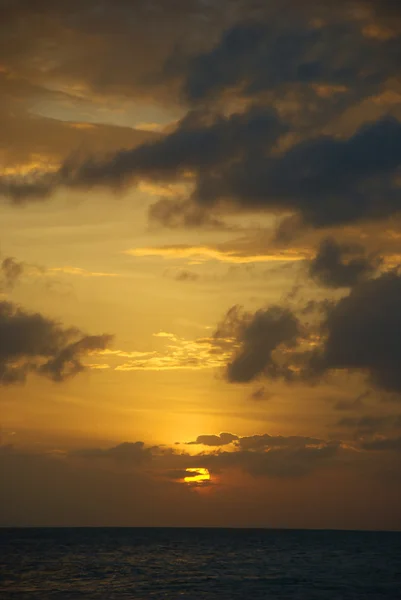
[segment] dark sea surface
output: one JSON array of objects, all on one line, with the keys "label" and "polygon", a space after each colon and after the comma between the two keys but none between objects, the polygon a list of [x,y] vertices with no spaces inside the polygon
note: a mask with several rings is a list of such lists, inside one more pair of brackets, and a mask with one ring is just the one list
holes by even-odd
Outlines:
[{"label": "dark sea surface", "polygon": [[4,600],[131,599],[246,600],[273,599],[310,600],[387,599],[396,600],[401,598],[401,533],[265,530],[223,529],[101,529],[0,529],[0,598]]}]

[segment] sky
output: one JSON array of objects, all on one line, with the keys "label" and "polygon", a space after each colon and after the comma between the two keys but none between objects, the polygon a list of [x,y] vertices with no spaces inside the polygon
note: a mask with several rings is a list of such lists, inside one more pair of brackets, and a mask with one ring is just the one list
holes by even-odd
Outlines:
[{"label": "sky", "polygon": [[67,0],[0,0],[0,526],[202,526],[400,530],[401,524],[401,9],[393,0],[234,0]]}]

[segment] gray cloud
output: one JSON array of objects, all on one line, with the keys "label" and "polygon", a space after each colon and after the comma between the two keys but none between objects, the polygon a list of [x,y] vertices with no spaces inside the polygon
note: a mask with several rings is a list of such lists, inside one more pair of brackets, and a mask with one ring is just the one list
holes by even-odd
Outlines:
[{"label": "gray cloud", "polygon": [[182,282],[189,282],[196,281],[199,279],[199,275],[196,273],[187,270],[183,270],[178,273],[175,277],[176,280]]},{"label": "gray cloud", "polygon": [[[153,469],[156,474],[177,480],[189,476],[185,469],[196,469],[207,468],[212,474],[235,468],[257,477],[296,477],[303,476],[339,457],[341,448],[340,442],[323,440],[304,436],[271,436],[267,434],[244,437],[240,437],[230,433],[222,433],[218,435],[208,435],[198,436],[197,440],[188,444],[193,445],[202,444],[214,449],[193,455],[185,452],[178,452],[166,447],[146,447],[142,442],[124,443],[109,449],[89,448],[72,452],[70,456],[95,461],[107,459],[133,469]],[[234,450],[229,452],[220,448],[234,442]]]},{"label": "gray cloud", "polygon": [[[353,135],[347,139],[322,136],[303,141],[275,157],[267,151],[285,128],[271,110],[251,109],[248,113],[218,119],[210,125],[185,118],[175,132],[157,141],[117,153],[106,159],[89,159],[77,165],[72,162],[65,163],[58,171],[31,180],[0,178],[0,193],[16,201],[46,197],[59,185],[88,188],[103,185],[121,188],[142,178],[159,179],[174,179],[191,170],[196,174],[196,186],[193,196],[194,205],[204,209],[198,213],[181,201],[172,204],[163,200],[153,208],[153,218],[166,223],[195,219],[192,225],[208,223],[203,210],[213,210],[223,199],[229,199],[238,209],[299,212],[304,221],[316,227],[324,227],[393,215],[400,210],[400,189],[395,180],[396,173],[401,164],[401,122],[389,117],[363,126]],[[180,217],[181,209],[187,214]]]},{"label": "gray cloud", "polygon": [[[95,0],[88,0],[83,4],[77,0],[53,2],[46,0],[38,0],[34,7],[24,0],[14,0],[0,6],[0,17],[2,40],[0,55],[6,65],[24,74],[28,73],[34,81],[42,82],[41,65],[47,63],[47,77],[61,81],[64,85],[84,82],[91,91],[100,94],[133,94],[145,96],[157,87],[160,95],[168,95],[156,77],[167,57],[178,44],[183,54],[188,46],[195,48],[199,45],[199,38],[220,28],[222,14],[227,13],[228,3],[224,0],[216,6],[207,6],[198,0],[171,0],[168,5],[158,0],[149,5],[137,0],[104,0],[101,5]],[[25,24],[24,35],[21,35],[21,22]],[[141,60],[132,60],[132,56],[141,56]],[[43,43],[43,39],[49,40],[49,46]],[[152,43],[157,38],[158,44]]]},{"label": "gray cloud", "polygon": [[398,452],[401,451],[401,437],[396,438],[382,438],[365,442],[362,444],[363,450],[374,451],[394,451]]},{"label": "gray cloud", "polygon": [[212,214],[204,207],[195,204],[188,199],[174,198],[161,198],[149,207],[148,216],[151,223],[159,224],[166,228],[175,229],[180,228],[214,230],[229,230],[230,228],[223,220]]},{"label": "gray cloud", "polygon": [[250,398],[254,401],[266,401],[270,399],[271,395],[269,394],[264,386],[261,386],[256,389],[251,393]]},{"label": "gray cloud", "polygon": [[[239,469],[255,477],[300,477],[306,475],[322,466],[327,466],[334,460],[342,460],[342,451],[340,442],[334,441],[327,441],[315,438],[300,436],[272,436],[267,434],[241,437],[230,434],[225,434],[231,437],[235,447],[234,451],[227,451],[220,449],[210,452],[204,452],[194,455],[183,453],[168,453],[161,457],[158,463],[158,469],[164,465],[170,469],[181,471],[185,468],[207,468],[212,475],[223,472],[228,469]],[[210,446],[224,446],[219,442],[220,436],[199,436],[198,440],[203,437],[210,438]]]},{"label": "gray cloud", "polygon": [[401,361],[401,275],[394,271],[382,275],[378,278],[361,283],[353,288],[348,296],[340,300],[329,312],[323,326],[323,331],[327,337],[324,342],[322,353],[315,357],[312,367],[318,372],[333,369],[359,370],[369,374],[373,383],[387,391],[394,392],[401,392],[401,378],[399,366]]},{"label": "gray cloud", "polygon": [[[142,178],[170,180],[191,171],[213,170],[216,166],[237,157],[248,147],[261,150],[272,145],[287,128],[272,110],[253,107],[247,113],[217,118],[210,124],[198,113],[189,113],[179,124],[175,131],[155,142],[146,143],[132,149],[119,151],[104,159],[89,158],[81,162],[72,159],[65,162],[58,171],[23,178],[0,177],[0,193],[16,202],[31,199],[46,198],[59,186],[88,188],[101,185],[121,188]],[[157,210],[168,210],[168,217],[162,213],[158,218],[171,219],[172,204],[164,202],[153,207],[153,219]],[[202,219],[201,211],[188,209],[187,205],[180,202],[182,208],[188,212],[187,219]]]},{"label": "gray cloud", "polygon": [[314,446],[319,446],[326,443],[323,440],[315,438],[300,436],[272,436],[268,434],[264,434],[260,435],[256,435],[239,438],[237,445],[243,450],[259,450],[284,447],[296,448]]},{"label": "gray cloud", "polygon": [[309,268],[309,274],[316,282],[325,287],[332,288],[351,287],[357,283],[373,275],[379,266],[381,262],[379,258],[372,256],[365,256],[363,247],[357,246],[352,246],[345,244],[341,244],[332,238],[326,238],[321,243],[315,257],[310,261]]},{"label": "gray cloud", "polygon": [[306,446],[301,444],[297,446],[285,446],[272,448],[267,451],[252,451],[240,450],[236,452],[224,452],[214,455],[204,456],[203,463],[213,474],[213,469],[218,470],[222,469],[239,468],[255,477],[276,477],[283,478],[302,477],[319,468],[325,466],[339,454],[339,447],[337,443],[331,443],[320,446]]},{"label": "gray cloud", "polygon": [[113,337],[105,334],[92,336],[85,335],[77,329],[71,328],[63,328],[60,324],[37,313],[30,313],[9,302],[3,301],[0,305],[0,383],[5,384],[23,382],[30,372],[45,376],[55,381],[62,381],[67,378],[75,375],[84,369],[81,358],[92,351],[105,349]]},{"label": "gray cloud", "polygon": [[287,27],[277,21],[238,23],[225,32],[215,47],[195,57],[188,62],[184,86],[184,92],[189,101],[194,102],[219,94],[230,88],[240,88],[244,94],[252,96],[263,91],[273,90],[290,84],[344,86],[343,94],[358,97],[373,95],[383,81],[397,71],[401,54],[398,39],[380,40],[372,39],[363,34],[357,23],[327,23],[323,26],[300,23],[295,27],[290,18]]},{"label": "gray cloud", "polygon": [[[37,176],[16,178],[1,176],[0,194],[19,202],[49,197],[59,186],[85,188],[105,186],[120,189],[144,179],[171,180],[192,174],[195,187],[192,199],[161,199],[150,208],[150,219],[172,227],[225,227],[213,213],[228,201],[238,210],[296,213],[303,221],[316,227],[346,224],[393,215],[400,210],[400,188],[395,178],[401,163],[401,125],[388,108],[366,117],[369,122],[345,137],[326,133],[334,129],[310,125],[316,122],[316,110],[307,123],[294,123],[290,115],[280,116],[272,111],[271,105],[281,107],[290,103],[305,106],[318,102],[325,106],[339,104],[341,114],[357,102],[383,91],[384,81],[398,76],[401,56],[399,37],[367,34],[365,28],[373,20],[352,18],[344,3],[321,3],[323,12],[311,1],[296,10],[296,2],[287,3],[290,9],[283,12],[278,4],[266,10],[256,10],[257,3],[238,3],[236,17],[228,20],[228,2],[217,8],[194,0],[188,3],[176,0],[167,12],[162,3],[156,3],[153,9],[146,9],[139,3],[105,2],[101,12],[62,2],[59,9],[44,3],[62,32],[74,30],[72,37],[82,43],[95,30],[99,32],[99,44],[94,51],[97,56],[85,52],[64,64],[66,51],[60,59],[60,66],[46,75],[82,81],[96,89],[121,90],[135,82],[142,90],[143,78],[125,61],[135,53],[126,51],[137,43],[133,30],[146,42],[143,32],[167,22],[174,25],[168,32],[163,61],[172,52],[178,33],[188,29],[186,52],[180,47],[179,55],[187,56],[190,45],[195,53],[190,61],[177,66],[176,77],[185,79],[184,86],[190,100],[201,99],[241,84],[245,93],[252,98],[252,107],[239,114],[218,117],[216,108],[190,110],[174,131],[148,143],[115,152],[107,157],[65,162],[58,171]],[[28,21],[35,16],[26,5],[19,4],[7,16],[10,40],[15,41],[22,9]],[[210,42],[195,42],[195,22],[210,29]],[[273,16],[280,13],[305,15],[295,26]],[[281,145],[277,152],[277,141],[289,131],[294,144]],[[161,66],[161,55],[156,51],[147,67],[150,73],[155,65]],[[369,0],[360,3],[386,14],[390,11]],[[275,98],[258,98],[258,92],[275,91]],[[307,97],[299,99],[299,85],[307,86]],[[214,38],[212,32],[221,36],[213,48],[208,47]],[[113,61],[120,51],[124,57],[116,66]],[[332,86],[341,86],[341,94],[330,91]],[[41,55],[42,47],[34,42],[34,50]],[[87,54],[95,72],[87,68]],[[63,34],[61,46],[71,40]],[[221,35],[224,23],[232,25]],[[318,15],[326,17],[318,26]],[[151,76],[146,85],[152,90]],[[299,107],[293,113],[302,113]]]},{"label": "gray cloud", "polygon": [[380,415],[367,415],[360,417],[346,417],[338,421],[336,425],[343,428],[348,428],[356,430],[358,434],[372,434],[387,430],[396,429],[401,429],[401,415],[388,415],[384,416]]},{"label": "gray cloud", "polygon": [[228,445],[234,441],[239,439],[237,435],[227,432],[223,432],[218,435],[201,435],[197,437],[195,441],[189,442],[188,441],[188,445],[198,445],[200,444],[208,446],[213,446],[215,447]]},{"label": "gray cloud", "polygon": [[395,181],[396,172],[401,164],[401,123],[395,119],[384,118],[376,122],[364,125],[348,139],[338,139],[328,136],[322,136],[302,141],[277,157],[245,151],[240,160],[214,173],[204,172],[199,176],[195,198],[201,205],[212,206],[220,199],[229,198],[240,207],[247,209],[293,211],[298,212],[307,223],[317,227],[325,227],[392,215],[400,210],[400,190]]},{"label": "gray cloud", "polygon": [[[9,526],[243,526],[247,527],[266,526],[271,522],[290,527],[315,527],[350,528],[356,524],[362,528],[376,527],[394,529],[399,522],[399,486],[394,476],[400,466],[391,452],[347,452],[334,446],[326,447],[319,448],[281,450],[265,452],[224,452],[207,456],[200,455],[195,457],[175,455],[176,465],[166,462],[172,457],[165,457],[163,465],[154,461],[133,467],[133,475],[127,474],[128,465],[99,459],[81,460],[76,457],[35,453],[0,446],[0,471],[2,481],[7,482],[0,495],[0,526]],[[216,494],[196,494],[188,485],[177,482],[186,472],[185,468],[210,468],[212,474],[225,470],[238,469],[258,480],[254,482],[246,481],[246,499],[239,491],[238,486],[219,485],[218,477],[215,483]],[[330,477],[323,480],[332,482],[325,495],[316,493],[322,486],[321,473],[326,473],[332,468]],[[299,497],[311,511],[294,511],[294,497]],[[338,495],[334,492],[338,487],[344,509],[338,512]],[[364,503],[363,520],[355,520],[360,513],[361,502]],[[360,470],[361,456],[365,456],[365,469]],[[378,481],[376,471],[380,469],[385,475]],[[292,494],[287,491],[290,478]],[[384,516],[381,520],[374,520],[378,515]],[[391,473],[385,468],[390,465],[392,469]],[[273,488],[268,480],[273,478]],[[350,472],[350,463],[355,468]],[[187,462],[178,464],[183,459]]]},{"label": "gray cloud", "polygon": [[152,448],[145,448],[145,444],[140,441],[136,442],[125,442],[113,447],[104,449],[98,448],[91,448],[79,450],[72,453],[72,456],[87,459],[111,459],[117,462],[127,463],[131,466],[137,466],[151,460],[153,455]]},{"label": "gray cloud", "polygon": [[340,400],[334,404],[334,409],[340,411],[351,411],[358,410],[364,407],[365,403],[364,404],[365,399],[371,395],[371,391],[369,390],[359,395],[355,398],[350,400]]},{"label": "gray cloud", "polygon": [[287,128],[272,109],[253,107],[243,114],[234,114],[228,117],[217,117],[211,124],[196,112],[188,114],[180,123],[175,131],[153,143],[145,144],[132,150],[122,151],[103,161],[89,160],[71,169],[66,165],[61,173],[71,185],[87,186],[96,185],[120,185],[137,177],[171,179],[190,170],[200,171],[214,169],[217,165],[241,155],[246,147],[262,150],[272,145]]},{"label": "gray cloud", "polygon": [[20,278],[23,274],[25,269],[25,263],[18,261],[12,257],[7,257],[2,260],[0,268],[0,287],[4,286],[3,287],[7,290],[11,290],[18,282]]},{"label": "gray cloud", "polygon": [[232,337],[237,348],[234,352],[231,362],[227,366],[226,375],[228,380],[232,382],[249,382],[263,374],[273,377],[290,377],[290,373],[284,363],[280,365],[272,353],[281,346],[292,347],[296,344],[299,333],[299,324],[296,317],[288,310],[275,305],[265,310],[260,310],[253,314],[241,312],[239,307],[234,307],[228,311],[224,320],[218,327],[214,336],[216,340]]}]

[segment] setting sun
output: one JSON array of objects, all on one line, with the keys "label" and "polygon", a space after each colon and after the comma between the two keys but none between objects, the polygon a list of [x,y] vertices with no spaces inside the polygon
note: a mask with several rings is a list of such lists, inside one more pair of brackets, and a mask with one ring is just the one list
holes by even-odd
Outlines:
[{"label": "setting sun", "polygon": [[186,471],[189,475],[184,478],[185,483],[194,484],[194,483],[198,484],[202,484],[211,480],[209,470],[205,468],[187,468]]}]

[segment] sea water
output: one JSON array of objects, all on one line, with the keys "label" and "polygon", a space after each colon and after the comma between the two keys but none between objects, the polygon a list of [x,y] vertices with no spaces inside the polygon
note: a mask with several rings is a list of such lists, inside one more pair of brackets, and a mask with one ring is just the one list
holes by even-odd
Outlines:
[{"label": "sea water", "polygon": [[184,600],[227,600],[238,599],[311,600],[392,599],[401,598],[401,533],[227,529],[85,528],[75,529],[0,529],[0,599],[5,600],[153,599]]}]

